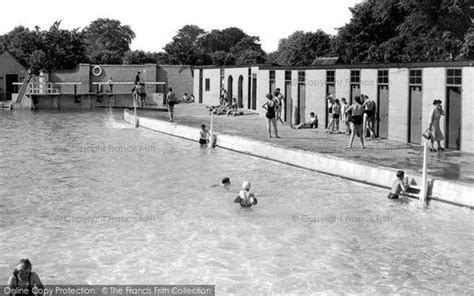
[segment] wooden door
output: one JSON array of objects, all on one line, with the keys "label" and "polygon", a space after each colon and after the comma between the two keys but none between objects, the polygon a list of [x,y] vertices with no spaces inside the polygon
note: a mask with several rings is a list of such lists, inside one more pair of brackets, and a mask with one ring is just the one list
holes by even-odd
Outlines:
[{"label": "wooden door", "polygon": [[421,144],[422,132],[422,86],[410,86],[409,101],[409,142],[416,144]]},{"label": "wooden door", "polygon": [[388,122],[389,118],[388,113],[389,115],[389,90],[388,85],[381,85],[378,87],[377,110],[378,119],[377,122],[377,135],[382,138],[388,138],[388,131],[389,127]]}]

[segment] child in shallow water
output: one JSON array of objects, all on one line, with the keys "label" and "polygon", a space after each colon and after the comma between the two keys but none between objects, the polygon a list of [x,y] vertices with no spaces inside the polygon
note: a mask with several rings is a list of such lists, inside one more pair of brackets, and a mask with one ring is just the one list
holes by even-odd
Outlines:
[{"label": "child in shallow water", "polygon": [[27,259],[21,259],[18,263],[13,272],[13,276],[11,276],[8,282],[9,288],[14,289],[22,289],[19,291],[27,291],[25,289],[31,290],[35,286],[40,289],[43,289],[43,285],[38,275],[34,272],[32,272],[32,266],[31,262]]},{"label": "child in shallow water", "polygon": [[202,124],[201,127],[200,133],[200,137],[199,141],[200,147],[207,147],[208,141],[209,143],[209,138],[210,134],[209,130],[206,129],[206,125]]},{"label": "child in shallow water", "polygon": [[404,175],[404,171],[400,170],[399,170],[396,175],[397,179],[393,181],[392,187],[390,192],[388,196],[386,196],[390,199],[399,199],[399,195],[408,190],[409,186],[408,182],[408,178],[405,179]]},{"label": "child in shallow water", "polygon": [[234,201],[234,203],[240,203],[241,207],[250,207],[257,204],[257,199],[255,198],[254,193],[250,191],[251,183],[248,181],[244,181],[242,185],[242,189],[239,193],[239,195]]}]

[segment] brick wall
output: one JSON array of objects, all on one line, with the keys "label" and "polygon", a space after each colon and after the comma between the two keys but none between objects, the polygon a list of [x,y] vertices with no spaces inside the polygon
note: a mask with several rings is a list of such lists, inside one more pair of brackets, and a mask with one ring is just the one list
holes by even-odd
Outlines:
[{"label": "brick wall", "polygon": [[164,82],[166,83],[166,89],[172,87],[174,92],[176,93],[177,98],[181,98],[186,92],[188,95],[193,94],[197,99],[198,92],[194,94],[193,83],[193,76],[191,68],[187,66],[184,67],[179,65],[159,65],[157,69],[157,81]]},{"label": "brick wall", "polygon": [[10,53],[5,51],[0,56],[0,100],[1,98],[1,93],[6,92],[6,74],[18,75],[18,82],[22,80],[26,74],[26,69],[19,63],[16,60]]}]

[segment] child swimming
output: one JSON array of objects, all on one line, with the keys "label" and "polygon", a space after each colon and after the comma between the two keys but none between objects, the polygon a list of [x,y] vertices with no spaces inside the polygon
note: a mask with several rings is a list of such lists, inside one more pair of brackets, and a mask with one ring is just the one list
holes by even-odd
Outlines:
[{"label": "child swimming", "polygon": [[404,181],[404,171],[400,170],[399,170],[396,175],[397,179],[393,181],[392,187],[390,192],[387,197],[390,199],[399,199],[399,195],[407,191],[408,187],[409,189],[408,178]]},{"label": "child swimming", "polygon": [[251,183],[248,181],[244,181],[242,185],[242,189],[244,189],[239,192],[239,196],[234,200],[234,203],[240,203],[241,207],[246,207],[244,208],[250,207],[257,204],[257,200],[254,195],[254,193],[250,191]]}]

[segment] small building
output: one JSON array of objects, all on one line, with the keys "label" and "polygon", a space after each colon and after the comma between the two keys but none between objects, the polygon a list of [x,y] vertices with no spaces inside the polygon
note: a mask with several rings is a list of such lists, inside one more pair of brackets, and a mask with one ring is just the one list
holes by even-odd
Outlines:
[{"label": "small building", "polygon": [[220,89],[225,88],[229,96],[238,98],[240,108],[255,110],[263,116],[264,112],[260,107],[265,100],[265,95],[279,88],[285,97],[282,115],[284,121],[295,124],[305,122],[310,112],[315,112],[323,126],[328,120],[327,96],[332,93],[337,99],[345,98],[350,103],[361,94],[365,94],[376,102],[378,118],[376,122],[376,134],[380,137],[407,143],[422,144],[422,132],[428,127],[429,117],[435,99],[442,100],[446,115],[441,118],[441,127],[444,134],[446,147],[467,152],[474,152],[474,123],[472,115],[474,111],[474,61],[464,61],[392,64],[367,64],[351,65],[337,64],[306,66],[297,66],[252,65],[219,67],[215,66],[194,67],[194,93],[198,94],[197,101],[204,104],[215,105],[219,103]]},{"label": "small building", "polygon": [[10,52],[6,51],[0,54],[0,101],[12,100],[12,94],[17,92],[17,87],[14,83],[22,81],[25,76],[27,72],[26,68],[19,63],[13,56]]},{"label": "small building", "polygon": [[[189,66],[148,64],[138,65],[103,65],[79,64],[75,69],[67,70],[53,70],[45,72],[38,76],[33,77],[29,83],[25,94],[32,99],[32,104],[24,104],[25,108],[48,109],[93,109],[99,107],[133,107],[134,103],[132,93],[137,75],[140,83],[145,83],[144,91],[146,95],[145,103],[147,108],[164,104],[167,87],[172,87],[178,97],[182,97],[185,93],[191,94],[193,90],[193,72]],[[19,100],[20,104],[24,96],[20,94]]]}]

